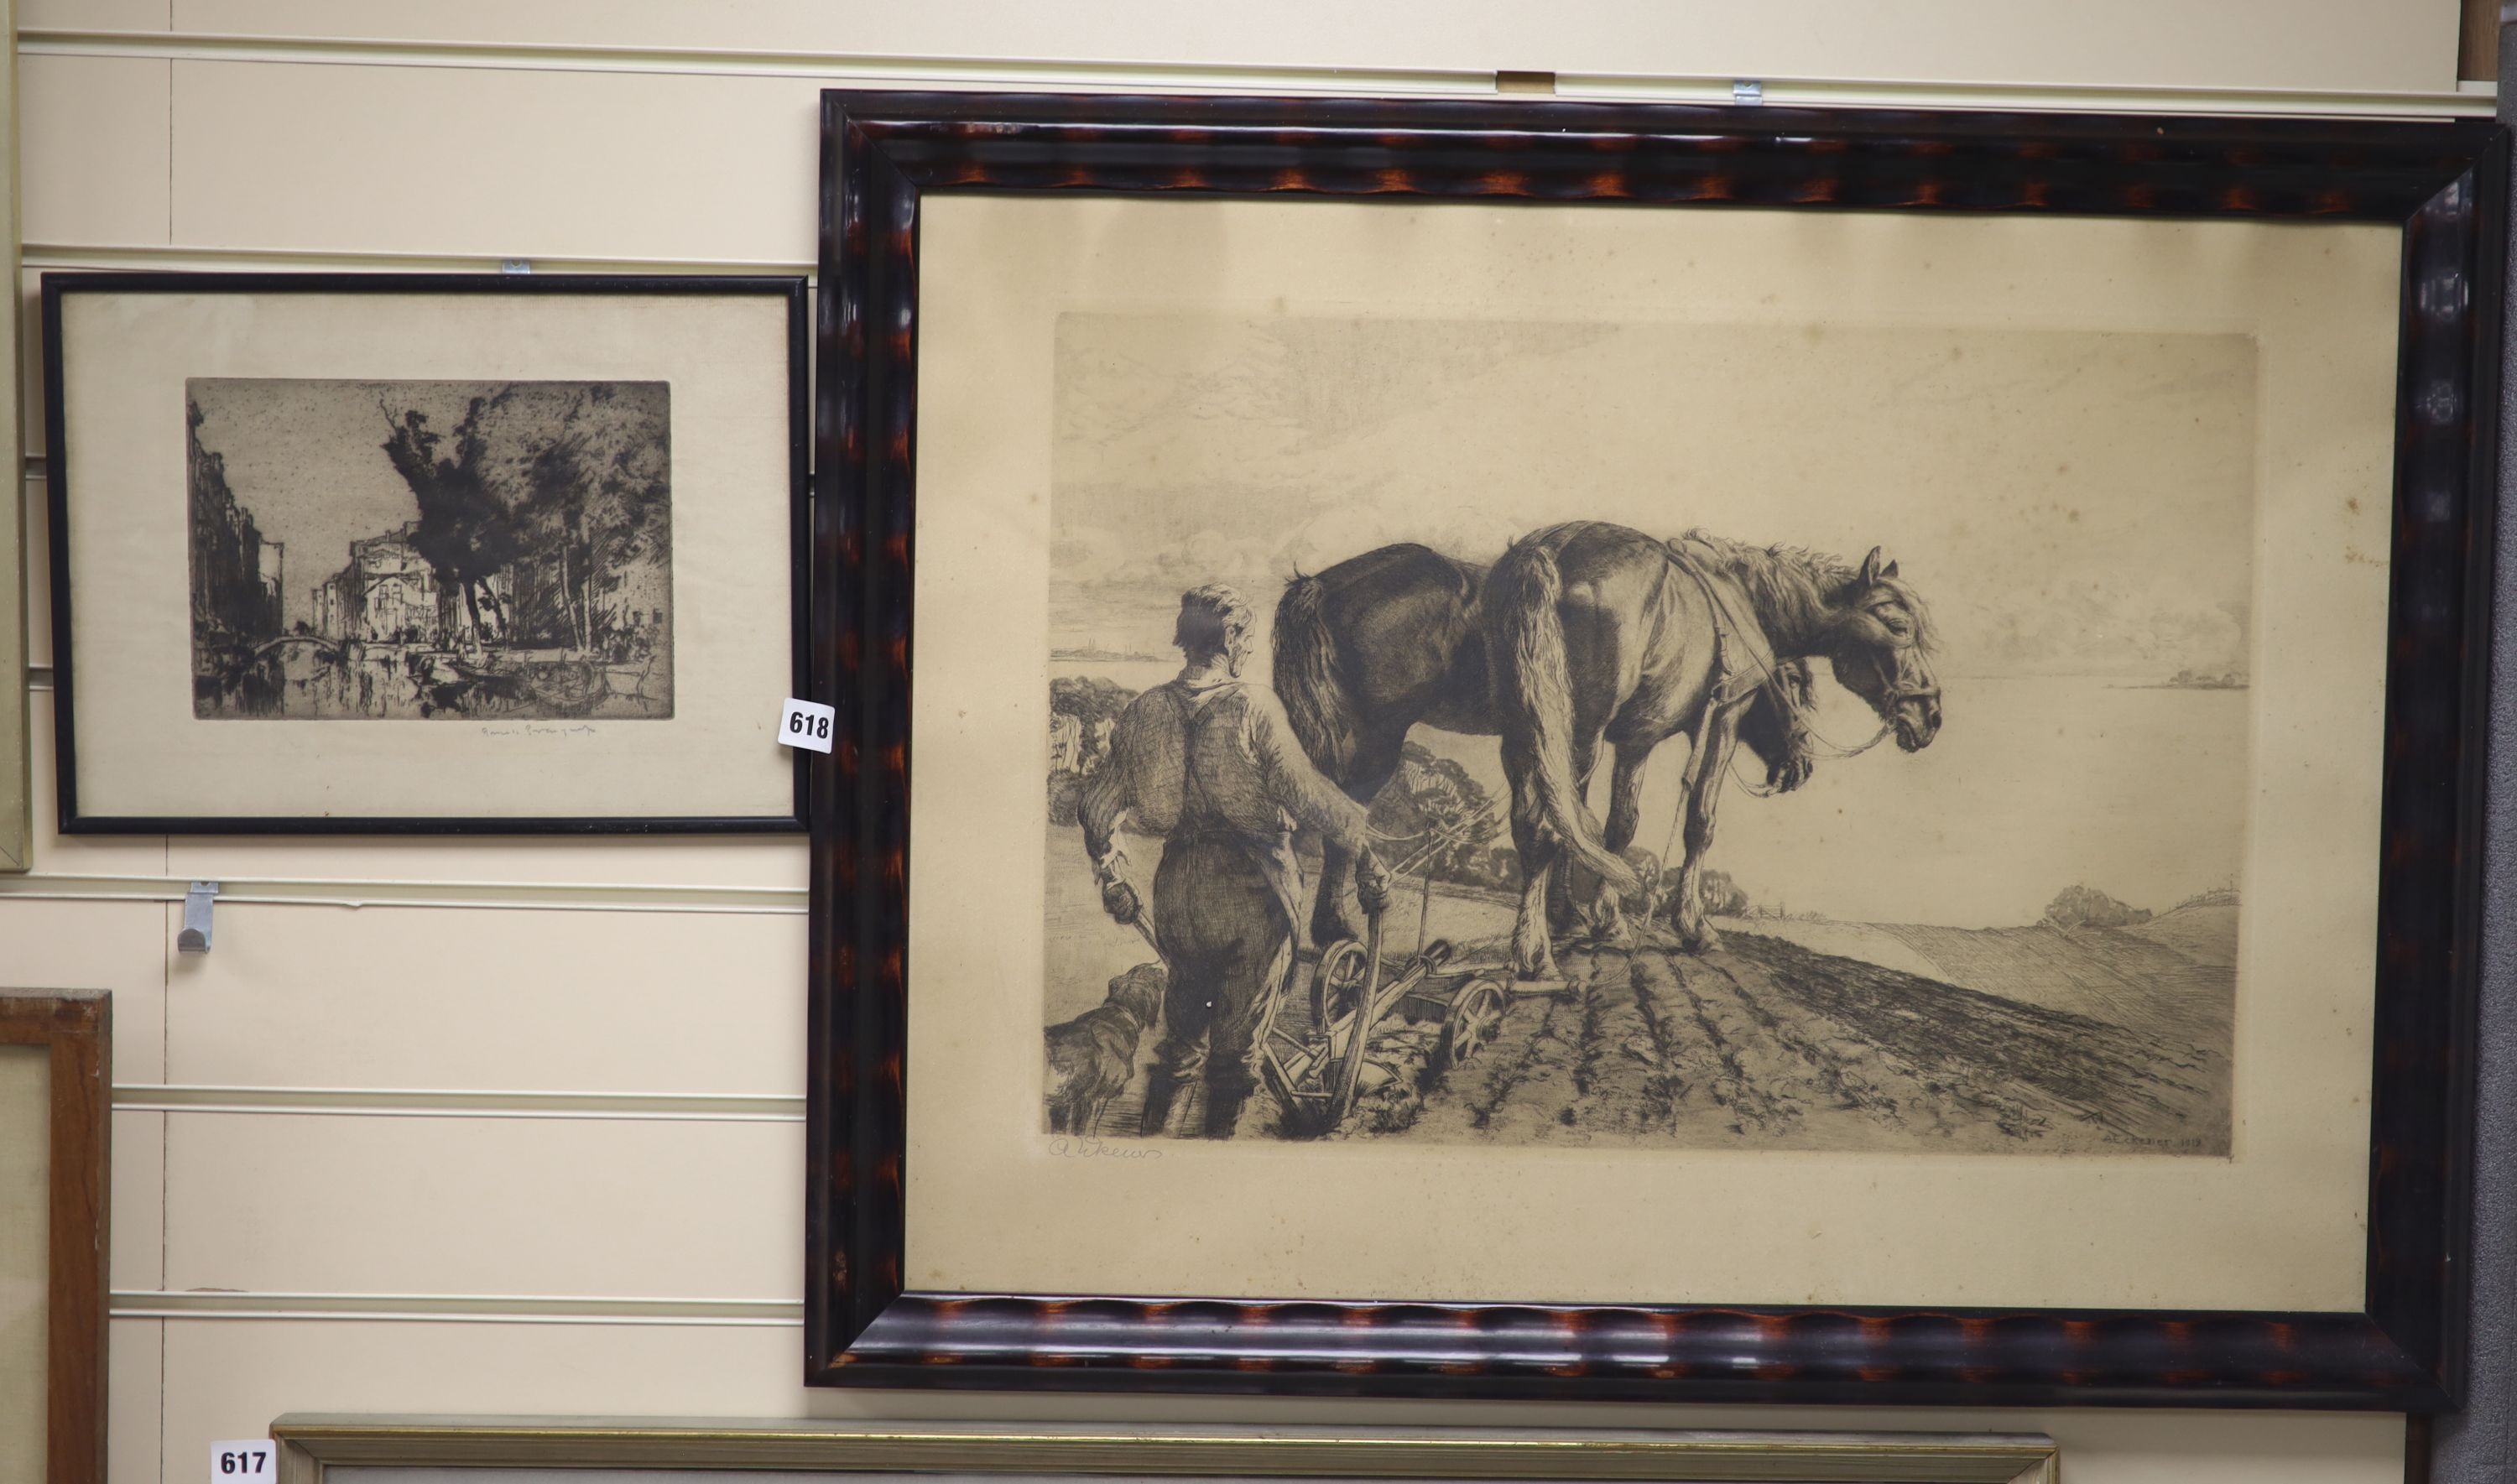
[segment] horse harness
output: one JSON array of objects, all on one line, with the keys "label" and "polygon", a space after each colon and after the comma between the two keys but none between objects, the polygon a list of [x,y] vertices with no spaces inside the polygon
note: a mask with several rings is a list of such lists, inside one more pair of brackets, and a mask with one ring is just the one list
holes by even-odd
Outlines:
[{"label": "horse harness", "polygon": [[1713,624],[1715,684],[1707,699],[1708,709],[1727,710],[1747,699],[1756,689],[1774,680],[1772,666],[1750,647],[1747,657],[1756,670],[1733,667],[1729,661],[1738,621],[1700,563],[1685,549],[1685,538],[1672,538],[1663,542],[1670,565],[1692,578],[1707,603]]},{"label": "horse harness", "polygon": [[[1760,647],[1746,636],[1757,625],[1741,621],[1701,562],[1686,550],[1687,537],[1664,539],[1663,546],[1668,563],[1692,578],[1705,599],[1712,617],[1714,636],[1714,669],[1717,679],[1707,700],[1708,710],[1727,710],[1748,700],[1760,688],[1779,685],[1769,646],[1761,656]],[[1851,748],[1823,738],[1804,722],[1799,730],[1834,760],[1855,757],[1869,750],[1892,734],[1894,724],[1884,721],[1870,739]],[[1750,668],[1733,668],[1729,657],[1734,646],[1745,653]],[[1755,788],[1742,781],[1740,785],[1751,793],[1764,797],[1774,790]]]}]

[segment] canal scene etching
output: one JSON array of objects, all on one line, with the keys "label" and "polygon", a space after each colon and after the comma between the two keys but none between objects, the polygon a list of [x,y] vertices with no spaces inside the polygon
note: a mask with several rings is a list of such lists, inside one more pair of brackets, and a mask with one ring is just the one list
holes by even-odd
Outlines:
[{"label": "canal scene etching", "polygon": [[201,719],[564,721],[664,719],[673,714],[670,388],[663,382],[427,381],[194,378],[185,387],[193,715]]}]

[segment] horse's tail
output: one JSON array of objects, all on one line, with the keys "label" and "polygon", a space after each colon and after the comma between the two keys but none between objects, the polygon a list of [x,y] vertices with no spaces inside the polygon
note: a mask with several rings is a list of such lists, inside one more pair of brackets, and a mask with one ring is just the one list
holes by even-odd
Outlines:
[{"label": "horse's tail", "polygon": [[1354,753],[1352,717],[1341,670],[1339,643],[1326,614],[1325,585],[1317,575],[1297,575],[1289,584],[1276,610],[1273,638],[1273,681],[1288,718],[1313,763],[1334,780],[1344,784]]},{"label": "horse's tail", "polygon": [[1508,736],[1515,725],[1524,730],[1533,764],[1529,781],[1543,822],[1580,862],[1622,895],[1639,884],[1631,865],[1606,849],[1590,819],[1572,765],[1573,698],[1559,607],[1562,596],[1561,576],[1550,533],[1541,533],[1512,547],[1495,567],[1486,586],[1486,600],[1497,621],[1492,649],[1496,700],[1505,716]]}]

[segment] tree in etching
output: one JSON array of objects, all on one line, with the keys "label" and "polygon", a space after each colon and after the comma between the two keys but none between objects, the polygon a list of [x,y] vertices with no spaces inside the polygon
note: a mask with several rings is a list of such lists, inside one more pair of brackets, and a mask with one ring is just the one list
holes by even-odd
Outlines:
[{"label": "tree in etching", "polygon": [[[662,384],[519,383],[470,400],[464,415],[448,434],[435,430],[421,410],[385,408],[392,429],[383,450],[415,496],[419,514],[410,537],[448,594],[459,594],[475,633],[499,636],[508,644],[618,656],[655,648],[669,608],[669,447],[662,437]],[[490,580],[503,574],[505,597]]]},{"label": "tree in etching", "polygon": [[580,389],[559,418],[555,434],[533,453],[525,475],[533,490],[533,543],[549,576],[543,601],[555,609],[556,624],[577,649],[617,648],[624,630],[636,630],[638,615],[661,613],[662,596],[649,579],[669,559],[668,450],[652,433],[652,415],[634,404],[642,389],[600,384]]},{"label": "tree in etching", "polygon": [[481,599],[486,582],[523,554],[521,533],[507,502],[491,487],[495,461],[485,420],[494,428],[514,394],[511,388],[491,397],[471,399],[465,417],[454,426],[452,456],[440,457],[444,437],[430,428],[425,413],[405,409],[382,447],[396,470],[410,487],[419,509],[410,541],[438,574],[441,593],[459,593],[469,617],[470,634],[509,633],[511,626],[493,592],[491,598],[492,627],[485,627]]},{"label": "tree in etching", "polygon": [[1370,822],[1381,833],[1406,842],[1395,850],[1393,864],[1406,864],[1412,871],[1441,879],[1483,884],[1470,863],[1503,829],[1503,805],[1455,760],[1437,756],[1420,743],[1404,743],[1397,785],[1385,789],[1375,801]]}]

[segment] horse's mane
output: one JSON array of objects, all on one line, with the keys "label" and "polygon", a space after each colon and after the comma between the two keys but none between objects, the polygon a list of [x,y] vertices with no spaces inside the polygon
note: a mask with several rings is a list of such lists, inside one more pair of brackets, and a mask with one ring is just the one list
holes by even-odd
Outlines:
[{"label": "horse's mane", "polygon": [[[1738,583],[1770,632],[1810,632],[1819,625],[1826,611],[1834,607],[1843,591],[1858,579],[1858,569],[1833,555],[1785,544],[1762,547],[1718,536],[1698,529],[1682,537],[1683,543],[1712,553],[1716,568]],[[1937,630],[1927,606],[1912,588],[1897,577],[1880,579],[1899,595],[1916,622],[1916,643],[1927,654],[1938,648]]]}]

